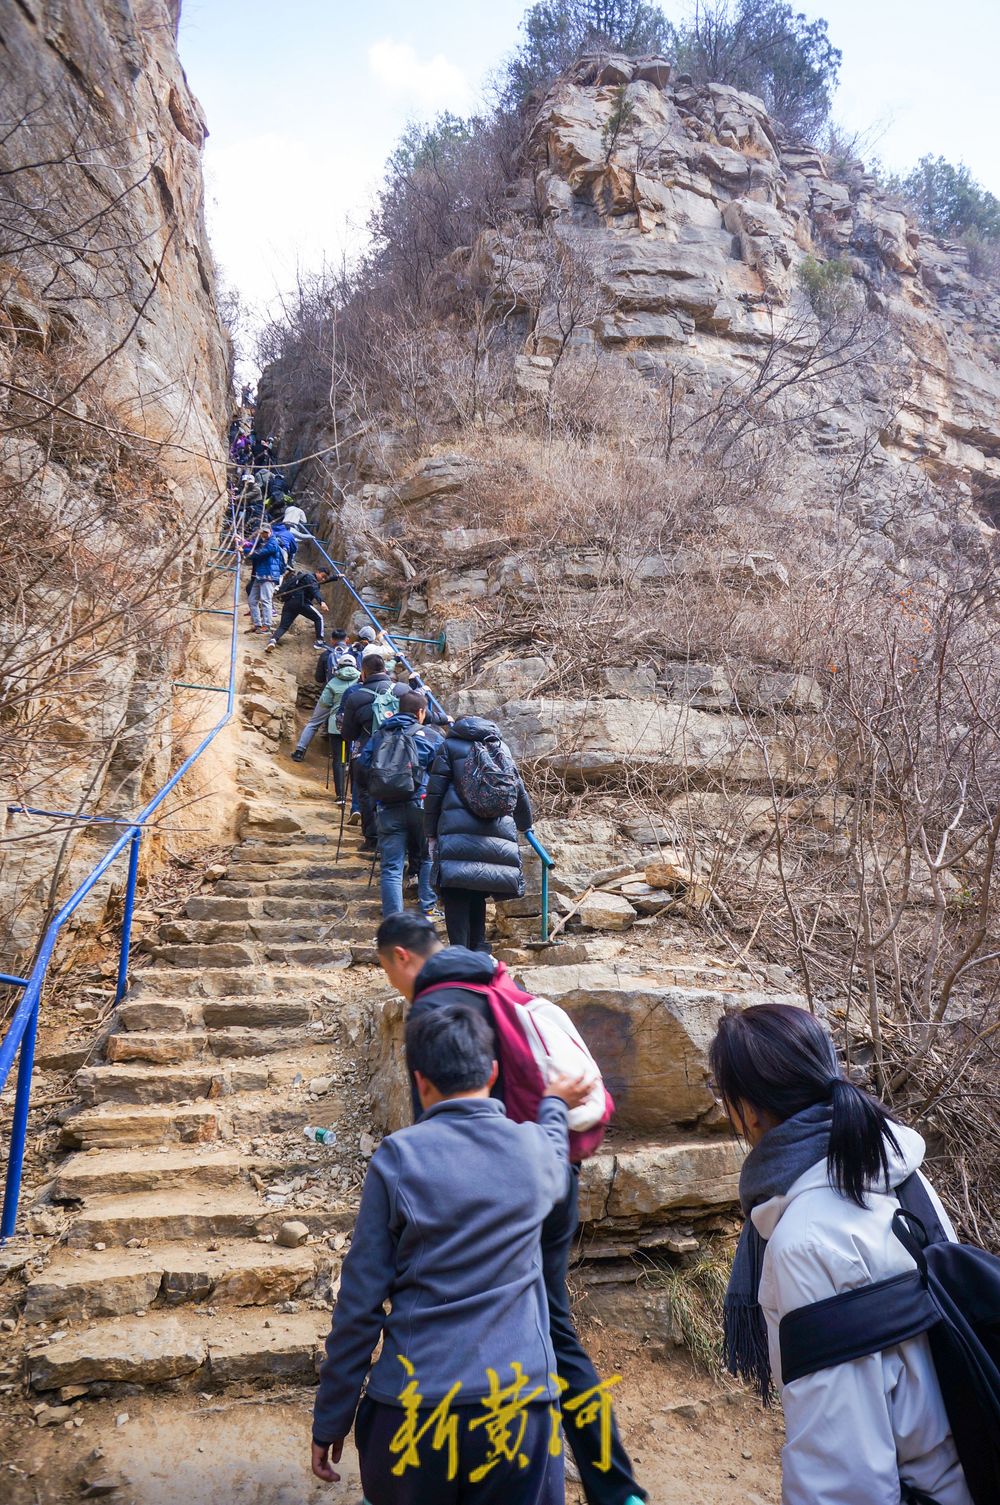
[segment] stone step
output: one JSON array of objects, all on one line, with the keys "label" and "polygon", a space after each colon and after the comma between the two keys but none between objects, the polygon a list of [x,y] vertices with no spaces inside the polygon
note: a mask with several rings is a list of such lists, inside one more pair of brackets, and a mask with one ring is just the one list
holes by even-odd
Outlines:
[{"label": "stone step", "polygon": [[261,959],[260,951],[253,945],[237,943],[198,945],[157,944],[148,940],[143,946],[143,951],[152,955],[154,962],[162,965],[213,969],[252,968],[258,965]]},{"label": "stone step", "polygon": [[155,962],[160,965],[202,969],[226,969],[234,966],[255,967],[266,961],[278,964],[293,963],[320,968],[347,967],[351,961],[350,948],[336,938],[328,940],[293,944],[283,941],[245,945],[231,943],[202,945],[198,944],[172,944],[147,946]]},{"label": "stone step", "polygon": [[288,920],[271,920],[263,918],[235,919],[186,919],[165,921],[158,929],[159,941],[182,944],[198,944],[250,940],[268,946],[324,943],[335,948],[352,939],[371,937],[374,927],[371,918],[348,923],[335,918],[320,919],[306,914],[299,918]]},{"label": "stone step", "polygon": [[[313,1234],[352,1228],[357,1208],[328,1197],[319,1207],[289,1207],[266,1202],[249,1187],[232,1186],[227,1189],[193,1186],[93,1198],[77,1211],[64,1239],[67,1248],[94,1248],[97,1243],[121,1248],[133,1240],[178,1241],[200,1244],[229,1239],[252,1239],[259,1235],[275,1234],[286,1220],[302,1220]],[[261,1115],[253,1120],[253,1131],[266,1132]],[[298,1128],[304,1121],[304,1113],[299,1109],[294,1115]]]},{"label": "stone step", "polygon": [[167,1144],[207,1142],[218,1138],[220,1115],[216,1102],[194,1103],[144,1106],[116,1103],[105,1103],[73,1113],[62,1124],[60,1142],[65,1147],[84,1150]]},{"label": "stone step", "polygon": [[115,1012],[115,1018],[118,1029],[127,1031],[178,1032],[201,1025],[201,1012],[199,1006],[175,1000],[157,999],[134,1001],[134,983],[126,1002],[121,1003]]},{"label": "stone step", "polygon": [[189,920],[297,920],[314,925],[319,918],[328,922],[378,917],[378,873],[370,887],[364,886],[353,894],[338,895],[316,890],[315,883],[287,883],[281,880],[271,883],[232,883],[231,888],[242,892],[219,892],[188,899],[184,912]]},{"label": "stone step", "polygon": [[[318,1022],[318,1028],[307,1027],[283,1029],[271,1029],[235,1027],[210,1031],[208,1035],[208,1050],[216,1059],[232,1059],[254,1057],[271,1057],[298,1049],[300,1053],[323,1041],[322,1024]],[[333,1046],[327,1042],[327,1050]]]},{"label": "stone step", "polygon": [[[289,834],[256,832],[246,835],[234,849],[234,853],[262,853],[262,860],[269,860],[272,854],[280,854],[284,856],[298,856],[301,848],[308,854],[315,854],[317,848],[333,844],[331,850],[335,850],[339,829],[339,806],[333,825],[322,830],[310,832],[303,831]],[[360,831],[357,825],[349,825],[349,813],[345,817],[343,846],[344,850],[360,842]]]},{"label": "stone step", "polygon": [[137,971],[128,996],[135,1001],[142,1001],[181,998],[185,999],[243,997],[274,993],[308,995],[320,992],[329,985],[329,973],[318,969],[284,970],[273,964],[235,972],[224,969],[197,970],[177,967],[151,967]]},{"label": "stone step", "polygon": [[66,1236],[66,1246],[94,1248],[97,1242],[122,1247],[131,1239],[208,1241],[231,1238],[252,1238],[262,1231],[269,1211],[253,1189],[227,1189],[195,1186],[95,1198],[78,1213]]},{"label": "stone step", "polygon": [[309,1024],[316,1012],[308,1001],[295,998],[239,998],[207,999],[203,1002],[181,1002],[173,999],[153,997],[135,1002],[127,1001],[118,1007],[115,1017],[120,1029],[139,1032],[168,1033],[190,1029],[196,1031],[258,1026],[285,1028]]},{"label": "stone step", "polygon": [[328,898],[307,890],[304,895],[270,894],[261,892],[261,885],[234,885],[245,892],[237,895],[220,894],[188,899],[184,914],[191,920],[251,920],[280,919],[311,923],[323,918],[328,923],[377,915],[378,910],[375,883],[363,898]]},{"label": "stone step", "polygon": [[330,881],[349,889],[354,883],[367,881],[370,863],[353,862],[348,864],[342,855],[341,863],[334,862],[331,854],[330,859],[321,861],[296,859],[264,862],[234,862],[230,864],[224,880],[246,883],[267,882],[280,877],[300,881],[312,881],[325,887]]},{"label": "stone step", "polygon": [[304,1050],[321,1043],[332,1044],[324,1034],[325,1027],[320,1020],[310,1025],[290,1028],[255,1028],[234,1026],[186,1036],[162,1035],[144,1032],[131,1032],[109,1036],[105,1055],[107,1063],[120,1064],[126,1062],[161,1064],[169,1061],[169,1041],[191,1039],[201,1041],[201,1047],[194,1061],[206,1062],[227,1059],[269,1057],[299,1049]]},{"label": "stone step", "polygon": [[255,1060],[238,1067],[221,1067],[214,1061],[173,1066],[147,1066],[132,1063],[121,1065],[110,1064],[88,1067],[76,1074],[74,1085],[80,1101],[88,1107],[103,1102],[142,1104],[182,1103],[204,1098],[225,1096],[238,1092],[255,1092],[267,1088],[269,1075],[267,1062]]},{"label": "stone step", "polygon": [[258,1306],[312,1293],[318,1271],[330,1268],[331,1257],[324,1244],[312,1244],[293,1249],[242,1239],[222,1242],[209,1249],[191,1249],[182,1243],[151,1244],[147,1249],[63,1250],[28,1285],[23,1317],[26,1323],[93,1320],[147,1310],[209,1300],[215,1305]]},{"label": "stone step", "polygon": [[338,905],[343,909],[351,909],[377,894],[378,864],[375,864],[375,875],[369,888],[370,867],[352,883],[341,882],[331,879],[311,879],[288,873],[274,873],[266,879],[253,880],[243,879],[221,879],[212,891],[217,898],[299,898],[304,901],[299,910],[308,914],[313,905]]},{"label": "stone step", "polygon": [[165,1153],[160,1150],[129,1149],[120,1152],[108,1151],[72,1154],[58,1169],[51,1186],[52,1200],[59,1202],[85,1199],[93,1196],[114,1195],[200,1186],[228,1187],[247,1178],[252,1168],[263,1175],[275,1171],[274,1163],[248,1157],[230,1149],[194,1150],[172,1149]]},{"label": "stone step", "polygon": [[[347,912],[375,912],[377,908],[376,884],[378,873],[377,863],[371,889],[367,885],[368,874],[354,886],[306,881],[301,879],[273,876],[268,879],[254,882],[221,880],[214,892],[220,898],[259,900],[280,899],[297,899],[306,902],[299,905],[299,914],[304,909],[309,913],[334,913],[329,906],[337,905]],[[326,905],[325,909],[313,908],[314,905]],[[264,908],[263,912],[266,916],[271,912]]]},{"label": "stone step", "polygon": [[207,1000],[201,1005],[201,1014],[205,1027],[213,1031],[237,1027],[250,1029],[255,1028],[288,1027],[307,1024],[314,1019],[315,1009],[305,998],[253,998],[222,998]]},{"label": "stone step", "polygon": [[106,1041],[104,1054],[106,1062],[118,1064],[137,1062],[167,1065],[193,1061],[204,1054],[208,1045],[207,1033],[194,1031],[186,1033],[159,1033],[148,1031],[122,1031],[111,1034]]},{"label": "stone step", "polygon": [[678,1219],[737,1207],[738,1185],[744,1152],[737,1141],[725,1134],[664,1138],[611,1141],[583,1165],[580,1184],[580,1218],[595,1236],[623,1230],[634,1247],[654,1247],[666,1239],[662,1224],[675,1214]]},{"label": "stone step", "polygon": [[47,1392],[65,1385],[116,1382],[142,1386],[187,1379],[196,1388],[246,1382],[315,1382],[320,1344],[330,1324],[327,1312],[311,1310],[285,1315],[250,1309],[237,1313],[221,1313],[211,1320],[196,1310],[143,1317],[127,1316],[100,1323],[86,1330],[74,1332],[28,1354],[28,1379],[34,1389]]}]

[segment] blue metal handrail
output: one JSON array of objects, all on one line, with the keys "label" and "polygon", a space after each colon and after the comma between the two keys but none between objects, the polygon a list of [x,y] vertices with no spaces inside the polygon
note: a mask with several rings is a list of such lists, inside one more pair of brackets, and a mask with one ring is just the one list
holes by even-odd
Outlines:
[{"label": "blue metal handrail", "polygon": [[[0,973],[1,985],[23,987],[22,996],[0,1045],[0,1091],[4,1086],[17,1055],[18,1069],[2,1214],[0,1218],[0,1244],[14,1234],[20,1193],[40,999],[48,968],[61,928],[127,845],[130,849],[115,1000],[118,1004],[126,992],[128,963],[137,878],[140,841],[145,824],[231,718],[235,707],[240,565],[238,554],[234,575],[229,681],[225,713],[167,782],[123,831],[50,922],[27,980]],[[95,818],[117,823],[115,818]]]},{"label": "blue metal handrail", "polygon": [[549,872],[555,865],[555,861],[539,841],[533,831],[529,829],[525,834],[526,839],[539,858],[541,865],[541,939],[543,943],[549,940]]},{"label": "blue metal handrail", "polygon": [[[391,643],[398,658],[411,673],[416,672],[412,664],[398,646],[391,633],[384,627],[370,606],[361,596],[346,577],[341,566],[334,561],[321,542],[313,534],[306,534],[333,571],[335,580],[343,585],[355,599],[378,631]],[[425,689],[426,696],[442,715],[447,715],[442,705],[429,689]]]},{"label": "blue metal handrail", "polygon": [[[365,612],[375,627],[392,645],[399,659],[411,673],[415,672],[411,663],[398,647],[396,638],[382,625],[369,604],[363,599],[343,573],[342,567],[333,560],[320,541],[310,534],[309,539],[333,570],[335,580],[344,585]],[[526,839],[539,858],[542,866],[541,921],[541,940],[546,943],[549,937],[549,872],[555,865],[554,860],[542,845],[531,829],[524,833]],[[424,693],[441,714],[447,715],[440,701],[425,687]],[[426,638],[414,640],[426,642]]]}]

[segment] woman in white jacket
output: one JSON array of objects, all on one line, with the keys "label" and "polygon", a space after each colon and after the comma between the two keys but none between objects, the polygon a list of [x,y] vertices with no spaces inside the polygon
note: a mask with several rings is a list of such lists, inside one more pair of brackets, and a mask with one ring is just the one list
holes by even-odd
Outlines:
[{"label": "woman in white jacket", "polygon": [[[782,1384],[778,1335],[781,1317],[797,1308],[915,1268],[891,1226],[899,1204],[892,1190],[922,1163],[925,1143],[917,1133],[891,1121],[884,1107],[842,1075],[832,1043],[822,1026],[805,1010],[775,1003],[724,1015],[710,1053],[716,1084],[735,1129],[752,1146],[741,1173],[740,1198],[746,1216],[725,1304],[729,1368],[756,1382],[766,1403],[777,1386],[785,1415],[787,1440],[782,1455],[782,1505],[972,1505],[955,1449],[926,1333],[892,1348]],[[950,1223],[931,1190],[944,1229],[954,1238]]]}]

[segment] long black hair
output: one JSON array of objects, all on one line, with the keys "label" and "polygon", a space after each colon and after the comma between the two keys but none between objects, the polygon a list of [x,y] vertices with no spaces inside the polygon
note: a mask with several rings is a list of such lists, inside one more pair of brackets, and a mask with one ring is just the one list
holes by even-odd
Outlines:
[{"label": "long black hair", "polygon": [[783,1122],[810,1107],[828,1101],[833,1107],[827,1162],[830,1179],[841,1193],[863,1207],[865,1194],[876,1182],[888,1183],[888,1148],[900,1153],[889,1112],[882,1103],[848,1080],[842,1073],[832,1041],[823,1026],[806,1009],[778,1003],[750,1007],[723,1015],[708,1056],[720,1096],[738,1119],[742,1102]]}]

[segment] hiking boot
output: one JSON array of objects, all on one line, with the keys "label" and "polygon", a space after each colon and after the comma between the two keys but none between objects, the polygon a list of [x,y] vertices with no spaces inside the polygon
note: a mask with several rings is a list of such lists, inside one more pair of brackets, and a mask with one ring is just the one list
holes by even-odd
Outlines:
[{"label": "hiking boot", "polygon": [[320,651],[324,650],[329,646],[325,641],[317,640],[313,646],[315,651]]},{"label": "hiking boot", "polygon": [[422,911],[423,915],[430,920],[435,923],[444,921],[445,917],[443,909],[436,905],[432,909]]},{"label": "hiking boot", "polygon": [[350,813],[348,820],[348,825],[356,825],[361,824],[362,816],[360,811],[355,810]]},{"label": "hiking boot", "polygon": [[297,763],[304,761],[305,755],[305,751],[301,749],[297,748],[291,753],[291,760]]},{"label": "hiking boot", "polygon": [[274,639],[270,639],[267,643],[265,647],[265,652],[269,652],[276,648],[278,644]]}]

